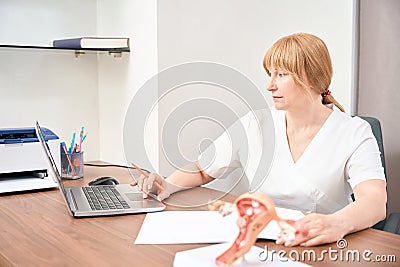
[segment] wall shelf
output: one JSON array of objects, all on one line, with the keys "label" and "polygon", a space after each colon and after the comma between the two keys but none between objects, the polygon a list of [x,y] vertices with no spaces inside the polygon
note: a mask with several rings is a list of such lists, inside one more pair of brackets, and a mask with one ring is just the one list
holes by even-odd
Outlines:
[{"label": "wall shelf", "polygon": [[79,57],[83,55],[87,52],[108,52],[108,54],[113,56],[116,57],[121,57],[122,53],[129,53],[131,49],[127,48],[122,49],[120,48],[85,48],[81,49],[69,48],[60,48],[48,46],[25,45],[8,45],[2,44],[1,46],[0,44],[0,49],[23,49],[40,50],[47,51],[45,50],[54,51],[73,51],[75,55],[75,57]]}]

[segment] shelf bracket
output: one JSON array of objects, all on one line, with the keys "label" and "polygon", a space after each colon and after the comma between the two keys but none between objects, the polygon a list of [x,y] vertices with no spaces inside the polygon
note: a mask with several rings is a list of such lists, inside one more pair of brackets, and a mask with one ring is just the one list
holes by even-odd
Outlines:
[{"label": "shelf bracket", "polygon": [[109,51],[109,55],[111,55],[115,58],[120,58],[122,56],[122,52],[119,52]]},{"label": "shelf bracket", "polygon": [[79,50],[75,50],[75,58],[79,58],[85,54],[85,51]]}]

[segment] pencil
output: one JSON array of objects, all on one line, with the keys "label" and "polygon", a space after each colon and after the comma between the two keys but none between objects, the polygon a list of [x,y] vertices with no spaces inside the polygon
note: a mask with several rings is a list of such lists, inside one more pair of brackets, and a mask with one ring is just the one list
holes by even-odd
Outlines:
[{"label": "pencil", "polygon": [[[131,163],[136,170],[138,171],[147,178],[148,178],[148,174],[145,172],[139,167],[136,164],[132,163]],[[160,190],[164,190],[164,188],[156,181],[154,181],[154,183]]]}]

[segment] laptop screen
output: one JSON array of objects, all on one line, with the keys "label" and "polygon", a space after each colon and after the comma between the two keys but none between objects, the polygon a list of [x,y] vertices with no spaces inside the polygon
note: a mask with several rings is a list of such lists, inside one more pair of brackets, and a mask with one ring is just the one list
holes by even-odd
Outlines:
[{"label": "laptop screen", "polygon": [[46,140],[45,139],[41,128],[37,120],[36,122],[36,126],[37,134],[42,145],[44,152],[45,150],[46,157],[48,161],[54,176],[56,179],[56,181],[59,186],[59,188],[62,192],[63,197],[65,201],[68,205],[70,208],[70,204],[66,195],[65,187],[64,187],[58,168],[52,155],[49,147]]}]

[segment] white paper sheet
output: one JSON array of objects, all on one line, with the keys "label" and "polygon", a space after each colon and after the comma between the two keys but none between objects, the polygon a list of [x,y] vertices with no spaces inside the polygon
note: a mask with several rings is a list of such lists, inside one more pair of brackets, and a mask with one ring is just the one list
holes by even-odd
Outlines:
[{"label": "white paper sheet", "polygon": [[[259,233],[258,238],[269,239],[276,240],[280,232],[280,229],[276,221],[272,221]],[[296,220],[301,218],[305,216],[304,215],[303,213],[297,210],[296,210],[281,208],[275,207],[278,216],[283,219],[287,219]]]},{"label": "white paper sheet", "polygon": [[[176,253],[174,260],[173,267],[185,267],[189,266],[194,267],[212,267],[216,266],[215,258],[220,255],[232,245],[228,243],[221,244],[213,245],[196,249],[188,250]],[[244,260],[240,259],[235,262],[232,266],[236,267],[255,266],[268,266],[272,267],[289,266],[311,266],[306,264],[299,262],[292,261],[287,258],[279,258],[278,255],[271,251],[267,251],[264,249],[259,247],[253,246],[250,250],[245,256]]]},{"label": "white paper sheet", "polygon": [[[236,224],[237,214],[232,214],[223,218],[217,211],[162,211],[164,212],[150,213],[147,214],[134,244],[178,244],[201,243],[212,243],[229,242],[234,240],[238,233],[238,228]],[[259,234],[258,238],[276,239],[280,231],[278,226],[274,220]],[[304,216],[300,211],[286,209],[280,208],[276,208],[278,215],[282,218],[295,220]]]}]

